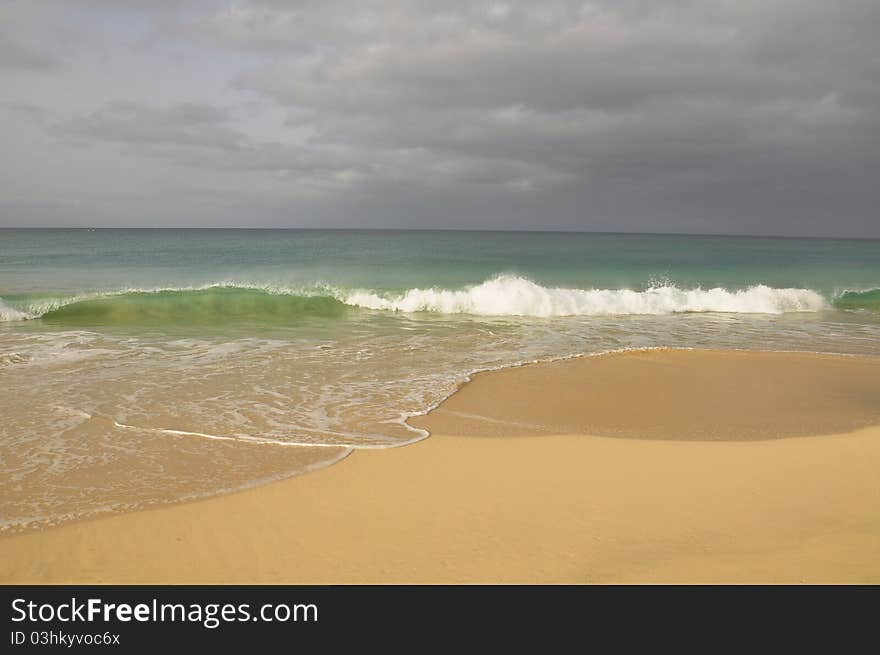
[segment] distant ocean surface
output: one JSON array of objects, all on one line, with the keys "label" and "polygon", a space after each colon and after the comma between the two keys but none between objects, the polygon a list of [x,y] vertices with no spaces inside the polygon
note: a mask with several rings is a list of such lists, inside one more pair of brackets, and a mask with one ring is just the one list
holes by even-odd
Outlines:
[{"label": "distant ocean surface", "polygon": [[357,449],[400,445],[426,436],[404,422],[442,401],[475,371],[580,354],[649,347],[732,348],[880,354],[880,240],[845,240],[516,232],[248,230],[0,229],[0,531],[11,531],[91,515],[216,494],[288,476],[335,462]]}]

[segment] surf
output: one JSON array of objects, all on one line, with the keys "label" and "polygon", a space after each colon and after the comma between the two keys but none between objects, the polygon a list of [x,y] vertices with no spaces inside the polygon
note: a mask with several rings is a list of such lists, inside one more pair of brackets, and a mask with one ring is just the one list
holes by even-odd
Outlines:
[{"label": "surf", "polygon": [[206,288],[122,291],[32,302],[19,309],[4,306],[0,308],[0,320],[38,319],[46,323],[70,326],[83,325],[169,324],[188,325],[210,325],[234,322],[276,323],[286,324],[309,316],[331,318],[341,316],[346,310],[345,305],[334,297],[326,295],[271,292],[265,289],[234,286],[218,286]]},{"label": "surf", "polygon": [[810,289],[790,288],[774,288],[760,284],[737,290],[721,288],[683,288],[670,284],[640,290],[622,289],[590,289],[547,287],[521,276],[501,275],[478,284],[457,290],[430,288],[414,288],[399,294],[381,294],[367,290],[349,293],[344,300],[347,304],[371,309],[401,312],[428,312],[446,314],[468,314],[486,316],[519,316],[542,317],[626,315],[660,315],[676,313],[702,312],[779,314],[789,312],[818,312],[829,306],[822,294]]},{"label": "surf", "polygon": [[221,284],[198,287],[121,290],[55,298],[0,300],[0,321],[41,320],[49,324],[90,325],[161,324],[200,325],[242,322],[290,324],[309,317],[331,319],[341,317],[353,310],[414,314],[422,313],[498,317],[510,316],[544,318],[579,316],[662,315],[683,313],[780,314],[794,312],[817,312],[828,309],[880,309],[880,289],[842,292],[829,302],[819,291],[803,288],[775,288],[760,283],[741,289],[682,287],[668,282],[643,289],[598,289],[545,286],[527,278],[514,275],[499,275],[463,288],[417,287],[396,291],[369,289],[343,289],[319,285],[299,288],[255,285]]},{"label": "surf", "polygon": [[845,290],[837,294],[833,301],[833,305],[839,309],[856,310],[867,310],[880,311],[880,288],[874,288],[865,290]]}]

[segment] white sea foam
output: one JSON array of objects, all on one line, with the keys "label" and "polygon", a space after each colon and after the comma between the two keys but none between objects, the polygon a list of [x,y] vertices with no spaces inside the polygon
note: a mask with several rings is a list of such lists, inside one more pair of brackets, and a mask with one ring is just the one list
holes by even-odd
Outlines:
[{"label": "white sea foam", "polygon": [[5,304],[2,298],[0,298],[0,321],[10,321],[23,320],[31,317],[27,314],[15,309]]},{"label": "white sea foam", "polygon": [[790,312],[817,312],[827,307],[825,299],[814,290],[794,288],[773,288],[763,285],[757,285],[741,290],[691,288],[685,289],[670,285],[659,286],[640,291],[624,289],[586,289],[545,287],[525,278],[514,276],[500,276],[461,290],[425,289],[415,288],[398,295],[384,295],[368,290],[350,292],[340,299],[347,304],[371,309],[407,312],[429,312],[494,316],[529,316],[540,317],[594,315],[658,315],[682,312],[762,313],[775,314]]},{"label": "white sea foam", "polygon": [[36,318],[71,304],[98,299],[110,299],[131,294],[153,294],[165,292],[194,292],[218,289],[236,289],[258,291],[274,296],[331,297],[347,305],[375,310],[494,316],[531,316],[536,317],[610,315],[659,315],[684,312],[762,313],[815,312],[827,308],[830,304],[815,290],[800,288],[774,288],[761,284],[738,290],[720,288],[683,288],[670,284],[656,285],[641,291],[626,289],[590,289],[547,287],[525,278],[512,275],[501,275],[463,289],[413,288],[397,294],[367,289],[354,290],[337,288],[324,284],[307,287],[286,287],[279,285],[227,282],[198,286],[139,289],[131,288],[32,301],[23,311],[9,306],[0,299],[0,321],[15,321]]}]

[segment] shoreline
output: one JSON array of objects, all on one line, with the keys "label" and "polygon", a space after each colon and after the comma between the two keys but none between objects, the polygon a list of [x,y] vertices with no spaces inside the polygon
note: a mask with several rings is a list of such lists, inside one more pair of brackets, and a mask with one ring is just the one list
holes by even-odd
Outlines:
[{"label": "shoreline", "polygon": [[[803,411],[831,397],[834,407],[818,406],[825,421],[864,421],[875,417],[880,358],[849,357],[842,375],[834,355],[780,354],[783,364],[753,351],[663,351],[644,356],[582,357],[477,374],[430,413],[414,420],[432,436],[398,448],[367,450],[317,471],[226,495],[89,519],[0,537],[0,583],[282,583],[581,582],[648,583],[675,582],[879,582],[880,573],[880,423],[808,437],[781,433],[766,438],[676,439],[593,434],[585,430],[600,427],[588,402],[571,402],[571,380],[590,385],[598,362],[617,373],[600,379],[616,393],[589,399],[624,426],[652,411],[620,413],[620,403],[632,409],[652,400],[644,394],[653,383],[634,384],[630,376],[633,365],[679,376],[666,385],[665,400],[693,393],[693,372],[704,376],[721,400],[690,417],[735,433],[757,415],[736,410],[736,399],[770,411],[776,429],[798,429],[802,421],[773,419],[774,405],[762,404],[762,389],[724,377],[741,365],[772,384],[775,374],[799,372],[773,400],[806,404]],[[523,419],[558,414],[559,404],[569,411],[550,426]],[[471,402],[480,410],[480,420],[461,415]],[[725,372],[713,358],[736,360]],[[729,397],[730,385],[740,391],[739,399]],[[490,422],[497,415],[507,423]]]},{"label": "shoreline", "polygon": [[[452,393],[423,413],[412,415],[404,421],[411,427],[432,433],[477,435],[496,434],[503,436],[576,433],[637,439],[654,438],[673,440],[717,440],[705,434],[707,425],[727,420],[729,427],[726,437],[734,440],[810,436],[846,432],[880,424],[880,403],[868,402],[855,407],[825,402],[818,413],[814,404],[823,401],[824,389],[805,389],[800,397],[791,398],[790,388],[781,397],[792,401],[791,407],[764,406],[758,422],[771,420],[786,409],[826,415],[811,417],[824,421],[792,431],[791,425],[773,425],[762,430],[755,425],[743,426],[740,415],[730,414],[719,420],[718,414],[699,416],[689,437],[681,434],[682,427],[667,412],[664,429],[649,435],[643,423],[628,431],[618,428],[636,410],[656,423],[656,406],[645,409],[645,400],[656,400],[672,376],[671,390],[685,414],[697,400],[710,400],[722,394],[755,401],[755,388],[739,389],[744,382],[760,384],[766,399],[776,400],[781,396],[775,384],[789,384],[788,376],[804,374],[820,383],[862,395],[868,389],[880,398],[880,356],[808,351],[645,347],[614,350],[523,362],[497,368],[480,369],[470,373]],[[587,407],[577,396],[550,404],[544,397],[537,401],[544,411],[523,411],[533,389],[542,389],[547,384],[583,394],[602,394],[600,400]],[[581,419],[590,409],[604,412],[613,428],[590,429]],[[617,390],[637,396],[632,404],[617,402],[603,389],[611,375]],[[680,367],[658,367],[668,360],[690,364],[689,374],[702,382],[685,387]],[[855,416],[841,416],[842,411],[856,409]],[[835,376],[826,367],[841,364]],[[629,387],[632,382],[642,385],[635,392]],[[714,367],[708,376],[703,367]],[[756,363],[761,369],[750,370]],[[712,389],[701,386],[710,382]],[[744,428],[753,436],[743,434]]]},{"label": "shoreline", "polygon": [[[6,537],[53,529],[74,523],[97,520],[123,514],[157,509],[228,496],[270,484],[275,484],[337,464],[358,451],[395,449],[415,444],[433,436],[427,428],[416,425],[430,415],[433,421],[434,412],[472,383],[475,378],[529,367],[553,365],[566,362],[655,353],[716,353],[741,353],[745,354],[843,358],[880,361],[880,356],[820,351],[792,350],[759,350],[734,348],[724,349],[706,349],[695,347],[643,346],[574,354],[523,361],[492,367],[475,369],[466,374],[453,390],[426,410],[413,413],[404,412],[396,423],[400,423],[416,435],[410,440],[392,444],[383,444],[344,446],[349,451],[335,460],[289,474],[276,475],[252,481],[240,486],[198,493],[187,497],[139,506],[123,506],[97,510],[83,515],[34,520],[22,525],[16,524],[0,532],[0,540]],[[211,440],[234,441],[230,438],[193,432],[161,428],[154,428],[177,436],[206,438]],[[284,442],[284,446],[303,446],[307,448],[341,448],[332,444],[317,444],[306,442]],[[635,435],[624,438],[641,438]],[[132,427],[116,423],[120,427]]]}]

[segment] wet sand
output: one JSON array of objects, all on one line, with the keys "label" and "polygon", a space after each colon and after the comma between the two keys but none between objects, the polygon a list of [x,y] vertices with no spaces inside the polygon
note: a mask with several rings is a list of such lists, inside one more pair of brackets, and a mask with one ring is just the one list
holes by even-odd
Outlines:
[{"label": "wet sand", "polygon": [[410,423],[444,435],[483,436],[515,436],[549,434],[582,434],[647,439],[698,440],[752,440],[839,433],[880,424],[880,358],[798,353],[652,349],[569,359],[479,374],[426,419],[414,419]]},{"label": "wet sand", "polygon": [[652,351],[564,361],[481,374],[429,416],[412,421],[433,431],[430,439],[397,449],[357,452],[332,468],[219,498],[108,517],[0,539],[0,582],[212,583],[581,582],[880,582],[880,359],[870,358],[703,351]]}]

